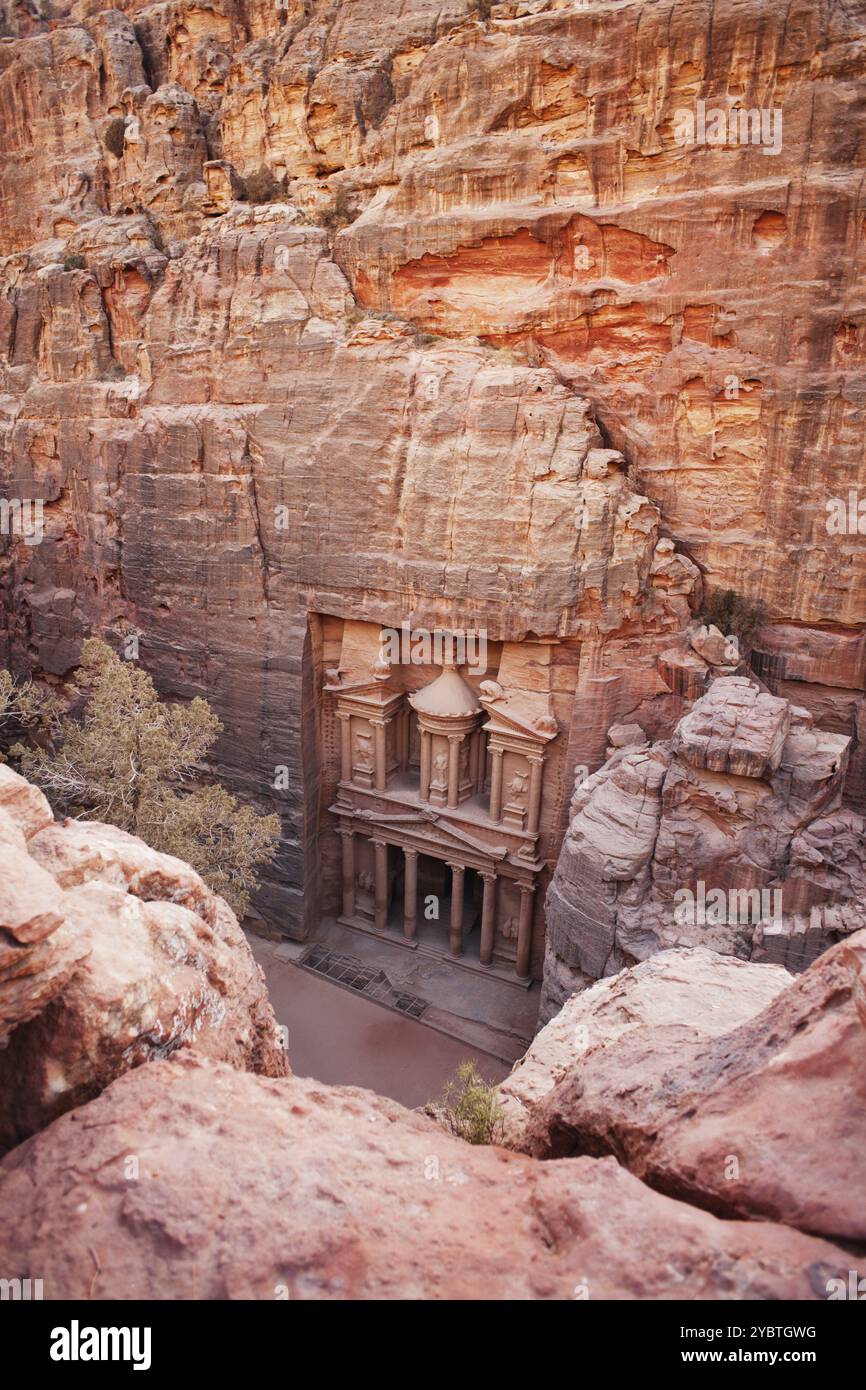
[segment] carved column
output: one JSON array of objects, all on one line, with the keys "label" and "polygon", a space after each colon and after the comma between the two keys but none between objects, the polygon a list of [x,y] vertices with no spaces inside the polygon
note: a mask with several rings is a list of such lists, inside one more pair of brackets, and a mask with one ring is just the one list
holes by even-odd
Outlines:
[{"label": "carved column", "polygon": [[480,961],[482,965],[491,965],[495,933],[496,876],[495,871],[480,871],[483,882],[483,895],[480,952]]},{"label": "carved column", "polygon": [[464,866],[456,864],[448,864],[452,871],[452,884],[449,946],[451,954],[458,956],[463,954],[463,919],[464,877],[465,871]]},{"label": "carved column", "polygon": [[422,729],[420,733],[421,742],[420,753],[420,789],[419,793],[421,801],[427,801],[429,797],[429,789],[431,774],[432,744],[432,736],[429,731]]},{"label": "carved column", "polygon": [[448,735],[449,749],[447,808],[456,808],[459,803],[459,793],[460,771],[459,758],[462,735]]},{"label": "carved column", "polygon": [[417,868],[418,852],[404,847],[404,858],[405,862],[404,877],[404,938],[410,941],[414,939],[416,934],[417,914]]},{"label": "carved column", "polygon": [[354,831],[348,828],[341,828],[339,832],[342,844],[342,886],[343,916],[349,918],[353,917],[355,910],[355,856]]},{"label": "carved column", "polygon": [[351,722],[351,715],[346,712],[339,712],[338,716],[341,726],[341,780],[346,783],[352,780]]},{"label": "carved column", "polygon": [[542,771],[544,760],[542,756],[530,755],[528,759],[530,766],[530,777],[528,807],[527,832],[531,834],[537,833],[539,825],[542,783]]},{"label": "carved column", "polygon": [[386,787],[387,776],[386,761],[386,732],[387,720],[375,719],[370,721],[374,729],[374,786],[377,791],[384,791]]},{"label": "carved column", "polygon": [[532,940],[532,926],[534,895],[534,885],[530,884],[518,883],[518,887],[521,895],[518,929],[516,972],[517,976],[522,979],[527,979],[529,975]]},{"label": "carved column", "polygon": [[377,931],[384,932],[387,927],[388,887],[387,846],[385,842],[374,840],[375,876],[374,894],[375,908],[375,927]]},{"label": "carved column", "polygon": [[490,802],[490,819],[497,824],[501,819],[503,756],[503,749],[494,747],[489,750],[492,761]]}]

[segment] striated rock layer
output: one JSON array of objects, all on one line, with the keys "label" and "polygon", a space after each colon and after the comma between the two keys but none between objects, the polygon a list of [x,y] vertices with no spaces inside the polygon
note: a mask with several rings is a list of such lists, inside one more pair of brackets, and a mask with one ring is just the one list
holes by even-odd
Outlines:
[{"label": "striated rock layer", "polygon": [[602,769],[579,784],[572,802],[570,826],[548,894],[548,927],[542,1019],[549,1018],[572,991],[668,947],[704,945],[726,954],[801,970],[832,944],[866,925],[866,821],[841,805],[850,740],[815,727],[811,713],[763,690],[745,677],[719,677],[675,727],[672,739],[651,744],[639,726],[611,731],[616,740]]},{"label": "striated rock layer", "polygon": [[153,851],[134,837],[109,826],[85,822],[55,824],[42,794],[6,767],[0,765],[0,855],[5,885],[0,921],[0,1149],[5,1150],[94,1096],[121,1073],[194,1044],[202,1055],[270,1076],[285,1075],[288,1065],[262,976],[231,910],[186,863]]},{"label": "striated rock layer", "polygon": [[[209,5],[53,0],[49,20],[9,0],[0,52],[0,223],[0,478],[10,495],[44,501],[44,540],[2,536],[2,655],[13,665],[65,675],[87,630],[138,634],[142,659],[167,694],[206,694],[225,722],[219,769],[241,792],[283,813],[284,848],[259,907],[300,936],[335,902],[334,837],[327,823],[318,698],[330,619],[486,628],[492,643],[536,637],[572,643],[577,673],[567,734],[569,767],[601,763],[607,727],[634,718],[657,740],[703,688],[707,666],[675,640],[699,596],[692,560],[712,590],[727,586],[767,608],[752,658],[771,691],[811,710],[817,726],[852,739],[847,792],[863,800],[866,587],[862,536],[828,530],[827,503],[859,485],[866,359],[862,103],[857,85],[865,6],[801,8],[755,0],[703,0],[580,6],[553,0],[411,0],[407,3],[221,0]],[[702,104],[753,108],[772,119],[764,143],[681,144],[682,118]],[[630,477],[587,494],[588,453],[613,446]],[[262,164],[287,202],[238,204]],[[562,797],[553,810],[545,856],[552,864],[565,824]]]},{"label": "striated rock layer", "polygon": [[494,1148],[470,1147],[393,1102],[353,1088],[329,1088],[295,1078],[269,1081],[184,1053],[116,1080],[100,1097],[21,1146],[0,1164],[0,1264],[12,1276],[40,1275],[46,1299],[570,1299],[641,1298],[732,1299],[827,1298],[829,1279],[847,1280],[852,1257],[841,1247],[763,1222],[726,1221],[653,1192],[612,1160],[574,1159],[549,1164]]}]

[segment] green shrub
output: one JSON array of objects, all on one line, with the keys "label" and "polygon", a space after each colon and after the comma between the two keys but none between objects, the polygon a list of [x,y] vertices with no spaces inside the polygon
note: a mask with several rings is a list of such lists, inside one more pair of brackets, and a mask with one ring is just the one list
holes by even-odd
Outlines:
[{"label": "green shrub", "polygon": [[63,264],[63,269],[66,271],[81,269],[86,269],[86,261],[84,256],[78,253],[66,255]]},{"label": "green shrub", "polygon": [[714,591],[705,596],[703,606],[698,616],[699,620],[706,625],[715,625],[725,636],[733,634],[743,643],[748,642],[765,619],[761,603],[753,603],[745,597],[730,589]]},{"label": "green shrub", "polygon": [[474,1145],[501,1144],[505,1133],[504,1117],[495,1086],[486,1084],[473,1061],[465,1061],[458,1066],[455,1079],[445,1084],[440,1101],[431,1101],[424,1109],[453,1134]]},{"label": "green shrub", "polygon": [[126,123],[124,117],[115,117],[109,123],[103,137],[103,142],[107,150],[117,158],[121,157],[123,153],[125,140],[124,135]]}]

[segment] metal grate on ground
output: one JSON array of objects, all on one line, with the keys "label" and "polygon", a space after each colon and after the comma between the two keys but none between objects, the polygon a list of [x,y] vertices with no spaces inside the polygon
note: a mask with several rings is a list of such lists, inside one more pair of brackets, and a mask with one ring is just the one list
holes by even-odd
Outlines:
[{"label": "metal grate on ground", "polygon": [[333,982],[360,993],[366,998],[416,1019],[421,1018],[428,1006],[428,1002],[409,993],[394,988],[383,970],[366,965],[352,957],[330,951],[319,945],[313,945],[298,963],[304,968],[308,969]]}]

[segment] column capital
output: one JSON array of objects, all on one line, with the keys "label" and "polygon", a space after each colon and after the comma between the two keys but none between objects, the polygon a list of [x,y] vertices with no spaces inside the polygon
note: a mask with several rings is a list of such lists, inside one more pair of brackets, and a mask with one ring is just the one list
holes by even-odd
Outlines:
[{"label": "column capital", "polygon": [[534,765],[541,766],[545,763],[546,754],[542,752],[536,753],[528,753],[525,755],[528,762]]},{"label": "column capital", "polygon": [[527,883],[518,881],[516,885],[519,891],[523,894],[534,894],[536,885],[533,883]]},{"label": "column capital", "polygon": [[476,870],[481,878],[486,881],[490,881],[495,880],[497,876],[495,868],[493,869],[486,869]]},{"label": "column capital", "polygon": [[457,743],[462,741],[465,735],[461,733],[451,733],[447,735],[449,744]]},{"label": "column capital", "polygon": [[403,846],[401,847],[406,858],[417,859],[419,852],[415,849]]},{"label": "column capital", "polygon": [[349,824],[350,825],[341,824],[336,832],[342,837],[352,837],[355,835],[356,831],[353,825]]},{"label": "column capital", "polygon": [[336,717],[342,721],[349,721],[351,718],[351,711],[345,710],[337,709],[336,713]]},{"label": "column capital", "polygon": [[387,848],[388,842],[380,838],[371,837],[371,842],[376,849],[380,849]]},{"label": "column capital", "polygon": [[450,861],[446,861],[447,866],[455,872],[464,873],[466,866],[458,863],[453,863]]}]

